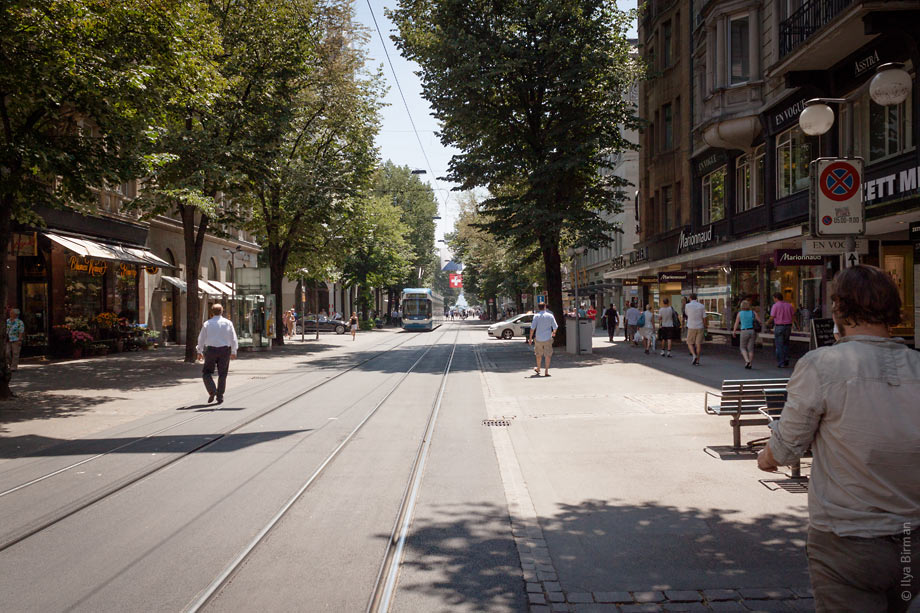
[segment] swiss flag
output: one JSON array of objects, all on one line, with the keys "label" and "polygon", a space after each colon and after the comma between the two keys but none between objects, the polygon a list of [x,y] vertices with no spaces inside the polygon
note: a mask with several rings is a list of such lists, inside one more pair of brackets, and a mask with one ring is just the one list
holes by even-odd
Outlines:
[{"label": "swiss flag", "polygon": [[463,288],[462,278],[462,274],[449,274],[449,284],[451,288]]}]

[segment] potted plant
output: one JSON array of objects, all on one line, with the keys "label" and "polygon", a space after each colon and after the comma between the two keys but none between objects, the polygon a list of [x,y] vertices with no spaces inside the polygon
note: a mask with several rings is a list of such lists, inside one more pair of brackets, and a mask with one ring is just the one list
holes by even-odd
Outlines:
[{"label": "potted plant", "polygon": [[144,341],[145,341],[142,347],[145,350],[156,348],[156,340],[160,337],[160,332],[155,330],[149,329],[145,329],[143,333]]},{"label": "potted plant", "polygon": [[71,343],[73,347],[73,357],[77,359],[81,358],[85,349],[93,342],[94,338],[89,333],[77,330],[71,330]]}]

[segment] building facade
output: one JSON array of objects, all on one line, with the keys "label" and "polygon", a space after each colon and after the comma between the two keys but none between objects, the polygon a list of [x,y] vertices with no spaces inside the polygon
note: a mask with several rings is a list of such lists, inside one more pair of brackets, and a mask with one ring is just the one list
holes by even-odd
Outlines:
[{"label": "building facade", "polygon": [[[728,332],[741,300],[748,299],[765,314],[776,291],[797,308],[793,338],[807,342],[811,319],[830,316],[830,281],[842,265],[842,240],[826,246],[810,242],[809,192],[812,184],[811,163],[817,157],[839,157],[850,151],[865,161],[862,185],[867,221],[865,237],[856,244],[862,262],[882,267],[900,287],[904,306],[902,322],[893,332],[912,340],[918,325],[915,248],[909,235],[912,223],[920,222],[920,204],[917,112],[919,101],[917,78],[920,8],[916,2],[767,0],[763,1],[678,2],[643,21],[653,30],[662,27],[661,19],[679,11],[693,13],[684,33],[689,40],[687,75],[692,95],[686,137],[691,146],[683,162],[690,186],[687,208],[673,206],[680,225],[670,233],[644,223],[637,248],[646,251],[648,259],[616,272],[623,279],[648,279],[648,295],[655,305],[663,295],[684,296],[694,290],[706,305],[714,331]],[[901,62],[913,81],[906,102],[882,107],[871,99],[867,86],[881,64]],[[808,137],[799,127],[799,116],[808,100],[819,97],[849,99],[853,103],[835,108],[836,120],[829,133]],[[649,204],[669,179],[640,168]],[[650,78],[649,97],[659,101],[672,90]],[[660,119],[649,106],[644,117],[654,126]],[[656,167],[659,160],[643,155],[640,163]],[[654,214],[651,203],[642,210]],[[831,247],[816,254],[816,247]]]}]

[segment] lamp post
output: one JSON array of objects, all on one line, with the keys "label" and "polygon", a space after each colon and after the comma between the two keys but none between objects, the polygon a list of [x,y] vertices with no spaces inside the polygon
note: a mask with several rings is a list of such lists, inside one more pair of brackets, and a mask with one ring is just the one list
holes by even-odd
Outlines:
[{"label": "lamp post", "polygon": [[573,270],[575,274],[574,287],[575,321],[575,333],[576,355],[580,355],[580,327],[578,282],[577,257],[585,253],[586,247],[568,248],[567,253],[572,260],[573,266]]},{"label": "lamp post", "polygon": [[536,295],[537,289],[539,285],[536,281],[532,284],[533,288],[533,309],[535,312],[537,308],[536,304]]},{"label": "lamp post", "polygon": [[233,315],[236,311],[235,296],[235,255],[242,251],[242,245],[237,245],[234,249],[230,249],[224,246],[223,250],[229,253],[231,260],[231,303],[230,301],[231,309],[231,322],[233,322]]},{"label": "lamp post", "polygon": [[[912,79],[901,63],[886,63],[877,67],[875,76],[848,98],[816,98],[806,101],[805,106],[799,116],[799,125],[804,133],[811,136],[819,136],[829,132],[835,120],[834,112],[830,104],[846,104],[847,122],[845,127],[846,147],[846,158],[853,158],[855,151],[855,123],[854,102],[868,88],[871,100],[881,106],[891,106],[900,104],[906,100],[912,88]],[[845,252],[854,252],[856,248],[854,235],[848,234],[845,239]],[[844,266],[849,267],[854,263],[845,260]]]}]

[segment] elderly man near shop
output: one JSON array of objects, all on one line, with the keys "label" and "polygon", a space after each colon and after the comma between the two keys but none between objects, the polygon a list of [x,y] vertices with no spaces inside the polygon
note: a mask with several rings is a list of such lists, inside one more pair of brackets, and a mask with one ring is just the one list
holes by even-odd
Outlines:
[{"label": "elderly man near shop", "polygon": [[[214,402],[215,396],[218,404],[223,403],[230,360],[235,360],[237,356],[238,344],[237,336],[232,322],[222,316],[223,308],[221,304],[214,304],[211,308],[212,317],[203,324],[198,340],[197,350],[199,359],[203,359],[204,363],[202,371],[204,384],[209,395],[208,403]],[[218,383],[216,389],[212,376],[216,366],[218,373]]]},{"label": "elderly man near shop", "polygon": [[788,398],[779,421],[772,424],[772,438],[758,457],[758,467],[771,473],[780,465],[792,465],[811,447],[814,456],[808,491],[809,523],[806,551],[817,612],[905,612],[920,589],[918,565],[920,558],[920,402],[920,354],[890,336],[889,329],[900,322],[901,304],[897,287],[885,272],[870,266],[858,266],[839,272],[833,287],[833,317],[842,335],[837,344],[808,352],[797,364],[788,384]]}]

